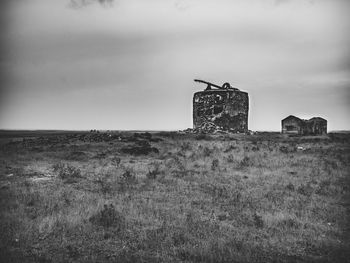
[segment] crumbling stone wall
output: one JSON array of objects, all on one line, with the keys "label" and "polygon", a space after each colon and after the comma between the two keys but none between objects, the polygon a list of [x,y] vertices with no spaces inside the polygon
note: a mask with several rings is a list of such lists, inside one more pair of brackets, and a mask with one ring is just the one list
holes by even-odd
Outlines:
[{"label": "crumbling stone wall", "polygon": [[297,117],[291,115],[286,118],[282,120],[282,133],[295,134],[302,134],[302,130],[304,125],[303,122],[303,120]]},{"label": "crumbling stone wall", "polygon": [[224,131],[244,133],[248,131],[248,119],[249,101],[248,94],[237,89],[210,89],[194,93],[193,99],[193,123],[194,129],[198,129],[207,132],[213,132],[219,130]]},{"label": "crumbling stone wall", "polygon": [[304,129],[303,134],[308,135],[320,135],[327,134],[327,120],[324,119],[319,117],[315,117],[305,121],[305,125]]}]

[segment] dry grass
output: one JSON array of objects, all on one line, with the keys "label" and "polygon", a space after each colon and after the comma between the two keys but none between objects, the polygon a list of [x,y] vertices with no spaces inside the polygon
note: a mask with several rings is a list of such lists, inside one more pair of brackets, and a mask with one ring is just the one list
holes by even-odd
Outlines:
[{"label": "dry grass", "polygon": [[29,142],[2,143],[0,153],[0,200],[1,204],[0,241],[0,262],[348,262],[350,257],[349,223],[350,187],[349,167],[350,163],[350,135],[332,134],[326,137],[286,137],[276,134],[263,134],[251,136],[237,135],[193,135],[163,132],[143,135],[121,134],[123,141],[118,136],[107,142],[88,142],[80,140],[73,136],[68,140],[52,144],[33,139]]}]

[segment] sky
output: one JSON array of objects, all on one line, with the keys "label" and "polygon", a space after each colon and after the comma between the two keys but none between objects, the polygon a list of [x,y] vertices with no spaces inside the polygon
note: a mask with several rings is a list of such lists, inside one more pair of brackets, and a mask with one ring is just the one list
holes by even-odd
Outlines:
[{"label": "sky", "polygon": [[0,6],[0,21],[2,28],[0,32],[0,129],[137,130],[178,130],[192,127],[192,94],[207,87],[193,81],[197,78],[221,85],[226,82],[248,93],[250,102],[249,117],[249,130],[280,131],[281,120],[291,114],[306,119],[317,115],[328,120],[328,130],[350,130],[350,14],[350,1],[342,0],[149,0],[2,0]]}]

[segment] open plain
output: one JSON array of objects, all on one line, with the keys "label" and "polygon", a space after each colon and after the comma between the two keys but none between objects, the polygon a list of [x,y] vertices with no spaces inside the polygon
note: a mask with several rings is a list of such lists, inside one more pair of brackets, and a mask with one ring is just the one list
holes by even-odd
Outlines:
[{"label": "open plain", "polygon": [[170,132],[46,132],[0,131],[0,262],[350,262],[350,228],[349,224],[350,200],[350,134],[334,133],[317,137],[289,137],[274,133],[260,133],[253,135],[211,135]]}]

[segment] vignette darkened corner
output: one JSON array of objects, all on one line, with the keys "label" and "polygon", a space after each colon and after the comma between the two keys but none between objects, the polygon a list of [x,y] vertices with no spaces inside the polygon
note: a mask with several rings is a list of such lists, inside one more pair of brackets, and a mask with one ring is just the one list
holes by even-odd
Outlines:
[{"label": "vignette darkened corner", "polygon": [[301,1],[275,0],[230,1],[196,0],[5,0],[0,3],[1,22],[0,47],[0,262],[294,262],[350,262],[350,230],[349,226],[350,198],[349,46],[348,32],[350,3],[341,0]]}]

